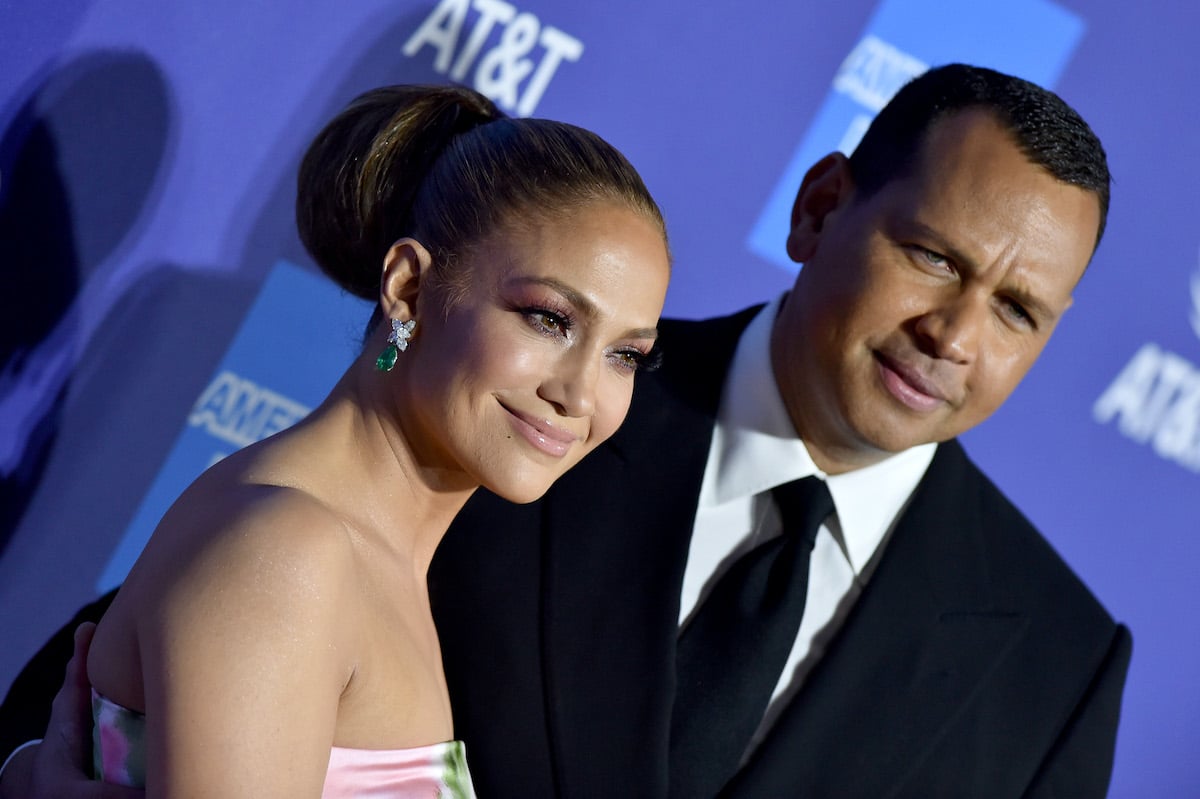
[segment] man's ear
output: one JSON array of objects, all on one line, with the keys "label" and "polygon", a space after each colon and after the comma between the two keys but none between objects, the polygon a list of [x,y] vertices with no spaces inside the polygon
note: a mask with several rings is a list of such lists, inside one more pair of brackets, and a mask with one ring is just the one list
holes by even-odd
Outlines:
[{"label": "man's ear", "polygon": [[846,156],[839,152],[832,152],[816,162],[807,172],[802,182],[793,205],[790,230],[787,240],[787,252],[791,260],[801,264],[813,255],[830,214],[844,206],[853,195],[854,186]]},{"label": "man's ear", "polygon": [[415,317],[421,282],[426,275],[432,263],[432,255],[419,241],[407,237],[398,240],[390,247],[384,258],[380,289],[380,307],[385,317],[405,321]]}]

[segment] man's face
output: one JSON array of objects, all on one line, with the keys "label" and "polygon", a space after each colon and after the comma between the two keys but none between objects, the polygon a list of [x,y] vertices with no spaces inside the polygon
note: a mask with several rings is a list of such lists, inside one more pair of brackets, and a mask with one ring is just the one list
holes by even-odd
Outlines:
[{"label": "man's face", "polygon": [[1099,203],[1093,194],[1061,182],[1026,159],[1007,132],[987,112],[971,110],[948,117],[932,126],[910,174],[897,178],[869,197],[857,198],[844,157],[823,159],[808,175],[798,197],[787,248],[792,258],[805,264],[776,321],[772,337],[772,365],[789,414],[819,466],[832,473],[858,468],[918,444],[950,439],[982,422],[1007,398],[1037,358],[1062,314],[1092,254],[1099,224]]}]

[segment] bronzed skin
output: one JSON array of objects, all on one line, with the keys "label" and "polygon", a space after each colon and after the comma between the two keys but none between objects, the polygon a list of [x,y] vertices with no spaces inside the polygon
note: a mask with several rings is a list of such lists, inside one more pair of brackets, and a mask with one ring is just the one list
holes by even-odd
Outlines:
[{"label": "bronzed skin", "polygon": [[967,109],[937,122],[930,130],[912,169],[867,197],[858,197],[845,157],[830,154],[810,169],[796,199],[788,255],[804,265],[773,327],[772,367],[792,420],[819,466],[830,474],[866,466],[915,445],[948,440],[984,421],[1004,402],[1036,360],[1072,299],[1072,292],[1091,258],[1101,214],[1095,194],[1059,181],[1026,158],[1013,139],[987,111]]}]

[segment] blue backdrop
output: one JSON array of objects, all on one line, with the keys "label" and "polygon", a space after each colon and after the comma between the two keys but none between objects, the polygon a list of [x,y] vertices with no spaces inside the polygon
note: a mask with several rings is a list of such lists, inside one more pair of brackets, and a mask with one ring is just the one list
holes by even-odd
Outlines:
[{"label": "blue backdrop", "polygon": [[321,0],[308,3],[144,0],[0,1],[0,402],[0,689],[73,609],[122,577],[167,500],[212,459],[295,420],[319,399],[351,357],[367,311],[314,276],[294,233],[291,215],[297,159],[318,127],[358,91],[383,83],[457,80],[486,92],[510,112],[564,119],[594,129],[627,152],[665,208],[677,265],[666,311],[679,317],[729,311],[772,296],[791,282],[791,266],[782,255],[786,210],[806,164],[830,149],[852,147],[865,124],[900,83],[929,65],[960,59],[1004,69],[1054,87],[1089,119],[1108,149],[1116,184],[1108,232],[1062,326],[1027,381],[992,420],[965,438],[967,447],[1135,635],[1112,796],[1199,796],[1200,709],[1197,563],[1200,559],[1200,233],[1193,193],[1200,180],[1198,137],[1200,53],[1192,43],[1200,12],[1183,3],[1103,0],[844,0],[838,4],[796,0],[768,12],[744,3],[524,0]]}]

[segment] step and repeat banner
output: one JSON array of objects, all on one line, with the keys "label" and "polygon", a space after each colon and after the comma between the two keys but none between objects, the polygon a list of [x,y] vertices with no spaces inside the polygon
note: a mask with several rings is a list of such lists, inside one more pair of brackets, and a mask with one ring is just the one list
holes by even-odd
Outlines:
[{"label": "step and repeat banner", "polygon": [[554,117],[592,128],[619,146],[638,167],[666,211],[676,264],[666,313],[690,318],[722,313],[770,298],[788,286],[795,272],[783,249],[792,197],[807,166],[829,150],[851,150],[874,114],[905,80],[934,64],[963,60],[1012,72],[1053,88],[1081,111],[1105,142],[1115,180],[1108,232],[1056,336],[1024,385],[995,417],[965,439],[968,450],[1038,526],[1135,638],[1111,795],[1121,797],[1200,796],[1200,686],[1200,584],[1192,577],[1200,563],[1200,234],[1199,51],[1192,45],[1200,11],[1185,3],[1088,0],[853,0],[775,4],[536,0],[318,0],[308,3],[142,0],[0,1],[0,343],[0,690],[77,606],[119,583],[167,505],[189,480],[217,459],[294,422],[317,403],[353,356],[370,310],[317,276],[293,233],[292,209],[298,160],[317,129],[359,91],[387,83],[454,81],[478,88],[511,114]]}]

